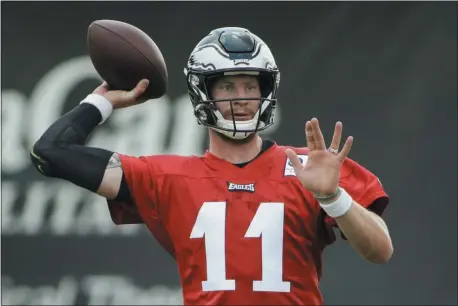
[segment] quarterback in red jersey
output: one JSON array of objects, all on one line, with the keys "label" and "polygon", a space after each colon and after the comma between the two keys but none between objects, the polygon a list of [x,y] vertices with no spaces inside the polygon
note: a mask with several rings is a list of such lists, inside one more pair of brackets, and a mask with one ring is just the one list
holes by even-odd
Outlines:
[{"label": "quarterback in red jersey", "polygon": [[[322,305],[323,301],[319,288],[323,249],[335,240],[333,227],[337,226],[356,251],[369,262],[386,263],[393,253],[391,240],[385,223],[380,216],[388,203],[388,197],[376,176],[348,157],[353,140],[350,136],[341,148],[342,123],[336,123],[333,138],[327,148],[316,117],[305,123],[306,148],[285,147],[261,138],[257,133],[270,127],[274,122],[280,76],[275,60],[267,45],[257,36],[243,28],[221,28],[213,31],[197,45],[191,54],[185,70],[190,98],[198,123],[209,128],[210,146],[203,156],[162,155],[135,157],[83,146],[81,142],[96,125],[105,121],[118,105],[134,104],[149,83],[144,79],[130,92],[110,91],[104,83],[71,112],[54,123],[35,145],[30,156],[40,173],[65,179],[107,198],[112,219],[117,224],[144,223],[159,242],[177,260],[185,305]],[[93,166],[86,173],[77,167],[65,166],[65,154]],[[70,130],[77,136],[72,141]]]}]

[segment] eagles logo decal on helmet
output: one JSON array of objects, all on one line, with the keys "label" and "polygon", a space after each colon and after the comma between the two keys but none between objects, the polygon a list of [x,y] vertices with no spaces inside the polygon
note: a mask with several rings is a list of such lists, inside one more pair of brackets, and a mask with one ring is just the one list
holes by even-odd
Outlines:
[{"label": "eagles logo decal on helmet", "polygon": [[[256,132],[264,130],[273,124],[277,100],[277,93],[280,81],[280,73],[269,47],[258,37],[245,28],[227,27],[213,30],[197,44],[191,54],[184,70],[187,80],[188,90],[195,115],[199,124],[209,127],[226,136],[235,139],[243,139]],[[215,100],[210,97],[210,84],[219,77],[228,75],[254,75],[258,77],[261,91],[261,102],[258,110],[253,119],[245,121],[225,120],[216,107],[216,103],[227,100]],[[259,98],[243,98],[232,99],[231,103],[238,100],[259,100]]]}]

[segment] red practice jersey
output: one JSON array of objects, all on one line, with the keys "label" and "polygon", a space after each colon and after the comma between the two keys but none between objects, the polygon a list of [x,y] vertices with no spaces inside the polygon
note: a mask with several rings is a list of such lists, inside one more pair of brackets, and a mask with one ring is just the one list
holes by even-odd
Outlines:
[{"label": "red practice jersey", "polygon": [[[207,152],[202,157],[192,156],[161,155],[142,157],[120,156],[123,169],[134,203],[108,202],[113,221],[117,224],[144,223],[160,243],[177,260],[185,305],[225,304],[266,305],[319,305],[323,303],[319,287],[319,280],[321,273],[321,257],[324,247],[336,240],[332,230],[333,219],[324,218],[323,212],[311,193],[303,188],[285,154],[285,147],[275,144],[243,168],[238,167]],[[340,184],[359,204],[367,207],[380,198],[388,198],[377,177],[352,160],[348,159],[342,165]],[[293,148],[305,164],[307,157],[307,148]]]}]

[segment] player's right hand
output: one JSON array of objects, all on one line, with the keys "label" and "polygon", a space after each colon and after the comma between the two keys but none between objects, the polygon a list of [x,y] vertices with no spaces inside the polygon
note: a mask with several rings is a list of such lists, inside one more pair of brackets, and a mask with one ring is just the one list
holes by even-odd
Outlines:
[{"label": "player's right hand", "polygon": [[144,93],[147,88],[149,84],[149,80],[143,79],[137,84],[135,88],[130,91],[114,90],[110,90],[108,85],[105,81],[98,87],[94,90],[93,94],[98,94],[103,96],[110,101],[114,109],[124,108],[142,103],[146,101],[147,99],[139,97]]}]

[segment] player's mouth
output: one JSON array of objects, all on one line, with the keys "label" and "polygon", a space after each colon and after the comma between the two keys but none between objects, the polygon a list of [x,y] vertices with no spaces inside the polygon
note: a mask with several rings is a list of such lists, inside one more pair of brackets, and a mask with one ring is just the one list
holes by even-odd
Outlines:
[{"label": "player's mouth", "polygon": [[253,117],[253,115],[248,113],[241,112],[237,112],[233,114],[234,115],[230,117],[231,121],[233,119],[236,121],[244,121],[251,120]]},{"label": "player's mouth", "polygon": [[247,115],[235,115],[232,117],[236,120],[234,121],[244,121],[251,120],[252,118],[251,116]]}]

